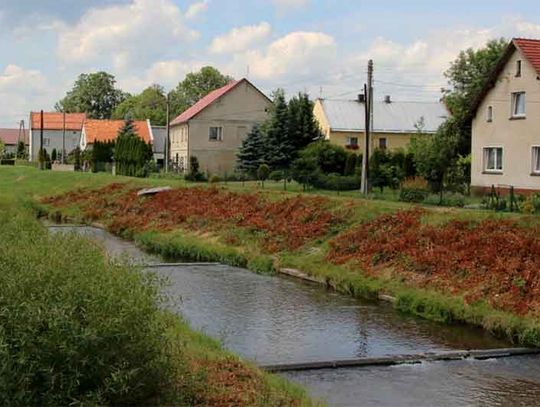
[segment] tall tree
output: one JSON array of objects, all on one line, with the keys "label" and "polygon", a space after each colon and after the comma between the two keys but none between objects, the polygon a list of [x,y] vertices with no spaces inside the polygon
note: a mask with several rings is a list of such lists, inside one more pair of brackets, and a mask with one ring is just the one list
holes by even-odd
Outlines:
[{"label": "tall tree", "polygon": [[81,74],[75,82],[73,88],[67,93],[65,97],[56,103],[55,108],[58,111],[64,111],[68,113],[86,113],[90,118],[97,119],[107,119],[111,118],[112,112],[127,96],[125,93],[115,87],[116,81],[114,76],[106,72],[100,72],[85,74]]},{"label": "tall tree", "polygon": [[178,84],[176,88],[170,92],[171,110],[171,115],[177,115],[183,112],[209,93],[214,90],[224,86],[233,80],[232,77],[224,75],[214,67],[207,66],[202,68],[199,72],[191,73],[187,74],[184,80]]},{"label": "tall tree", "polygon": [[129,117],[135,120],[145,120],[149,119],[153,125],[166,125],[166,108],[167,101],[163,86],[155,84],[140,92],[140,94],[132,96],[128,96],[125,100],[116,107],[112,115],[112,119],[125,119]]},{"label": "tall tree", "polygon": [[289,113],[283,90],[279,90],[274,93],[274,102],[270,117],[265,127],[265,141],[266,145],[265,160],[272,170],[283,170],[288,168],[292,164],[292,160],[295,152],[295,148],[289,135]]},{"label": "tall tree", "polygon": [[147,176],[147,164],[152,160],[152,149],[150,145],[145,143],[137,134],[134,125],[133,120],[128,119],[119,131],[114,152],[114,157],[116,164],[116,171],[118,175],[137,176]]},{"label": "tall tree", "polygon": [[1,138],[0,141],[0,157],[3,157],[5,152],[5,144],[3,140]]},{"label": "tall tree", "polygon": [[264,161],[265,147],[264,138],[260,128],[257,124],[242,142],[242,144],[237,154],[237,169],[242,173],[253,177],[256,176],[257,170]]},{"label": "tall tree", "polygon": [[449,89],[444,89],[445,101],[455,120],[452,126],[457,126],[460,130],[461,137],[458,142],[457,152],[462,155],[470,154],[471,125],[471,120],[470,109],[482,88],[500,60],[508,44],[507,40],[501,39],[489,41],[485,46],[476,50],[471,48],[460,52],[456,60],[452,62],[450,67],[445,73],[445,77],[448,79]]},{"label": "tall tree", "polygon": [[311,143],[321,138],[322,134],[313,113],[313,102],[311,101],[306,93],[300,93],[289,101],[288,108],[289,112],[288,117],[288,133],[296,152],[304,148]]}]

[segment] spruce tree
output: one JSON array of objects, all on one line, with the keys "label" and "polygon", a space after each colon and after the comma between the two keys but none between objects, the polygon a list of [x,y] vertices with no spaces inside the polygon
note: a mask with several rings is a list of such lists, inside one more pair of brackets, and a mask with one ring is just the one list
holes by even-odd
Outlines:
[{"label": "spruce tree", "polygon": [[298,95],[290,100],[288,108],[289,110],[288,120],[289,132],[289,136],[294,147],[296,153],[311,143],[323,137],[313,113],[313,104],[306,93],[299,93]]},{"label": "spruce tree", "polygon": [[255,177],[257,170],[264,161],[265,150],[264,152],[265,145],[263,135],[259,126],[255,125],[248,135],[242,142],[242,144],[237,154],[237,170],[243,174]]},{"label": "spruce tree", "polygon": [[271,170],[283,170],[289,168],[294,155],[295,148],[289,135],[289,115],[288,108],[283,91],[280,90],[275,93],[274,104],[271,116],[266,126],[266,132],[265,141],[266,145],[265,158],[265,162],[270,166]]}]

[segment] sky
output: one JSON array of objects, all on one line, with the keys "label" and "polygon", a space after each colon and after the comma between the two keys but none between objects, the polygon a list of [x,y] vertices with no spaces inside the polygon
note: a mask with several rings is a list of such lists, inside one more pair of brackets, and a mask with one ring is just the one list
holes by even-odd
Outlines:
[{"label": "sky", "polygon": [[238,79],[246,76],[267,95],[280,86],[290,95],[304,90],[314,98],[354,98],[361,90],[366,80],[367,60],[373,59],[376,97],[382,99],[387,93],[395,100],[435,101],[440,97],[440,89],[447,84],[443,74],[460,50],[480,47],[490,39],[519,37],[540,38],[540,2],[536,0],[375,0],[0,0],[0,127],[18,127],[19,120],[28,118],[30,110],[52,110],[55,104],[71,87],[79,74],[105,70],[115,75],[118,88],[135,94],[155,82],[171,90],[189,73],[207,65],[215,66],[221,71]]}]

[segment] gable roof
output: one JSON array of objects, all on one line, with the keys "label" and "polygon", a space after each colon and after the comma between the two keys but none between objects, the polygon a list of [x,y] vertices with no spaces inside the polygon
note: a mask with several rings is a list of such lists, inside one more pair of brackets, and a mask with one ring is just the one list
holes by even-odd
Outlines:
[{"label": "gable roof", "polygon": [[[63,118],[64,114],[61,112],[44,112],[43,116],[44,126],[43,125],[44,130],[63,130]],[[83,123],[86,119],[86,113],[66,113],[65,122],[65,126],[66,130],[75,131],[82,131]],[[31,129],[36,130],[40,130],[41,126],[40,112],[31,112],[30,117],[30,121]]]},{"label": "gable roof", "polygon": [[[373,103],[373,131],[381,133],[409,133],[418,131],[415,126],[422,117],[424,121],[424,131],[430,133],[436,132],[439,126],[448,118],[449,114],[444,105],[439,102],[401,102],[397,101],[389,103],[382,101]],[[335,131],[354,132],[365,131],[365,105],[355,100],[343,100],[319,99],[331,130]]]},{"label": "gable roof", "polygon": [[514,52],[519,50],[525,58],[529,61],[540,77],[540,40],[536,39],[514,38],[508,45],[501,58],[489,77],[488,77],[484,86],[475,100],[474,100],[471,111],[473,115],[475,114],[486,95],[495,85],[500,74],[510,59]]},{"label": "gable roof", "polygon": [[201,99],[199,101],[182,113],[171,122],[171,125],[176,125],[184,123],[192,119],[209,106],[234,89],[241,83],[248,83],[263,96],[270,101],[270,99],[250,82],[245,78],[237,81],[233,81],[222,87],[211,92]]},{"label": "gable roof", "polygon": [[[103,142],[116,140],[119,130],[121,129],[125,122],[124,120],[96,120],[90,119],[85,121],[83,130],[86,141],[87,144],[91,144],[97,141]],[[134,126],[138,136],[148,143],[153,141],[151,129],[148,121],[134,121]]]},{"label": "gable roof", "polygon": [[19,138],[27,144],[28,138],[29,130],[25,129],[23,133],[22,129],[20,134],[18,129],[4,128],[0,128],[0,139],[7,145],[17,145]]}]

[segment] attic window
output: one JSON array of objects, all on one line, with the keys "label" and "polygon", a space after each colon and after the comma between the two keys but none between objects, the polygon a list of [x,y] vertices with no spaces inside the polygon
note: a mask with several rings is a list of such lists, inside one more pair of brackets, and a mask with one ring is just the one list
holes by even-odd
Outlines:
[{"label": "attic window", "polygon": [[520,60],[519,59],[516,63],[516,77],[521,77],[522,69],[522,61]]},{"label": "attic window", "polygon": [[487,111],[487,122],[492,122],[493,120],[493,106],[488,106]]}]

